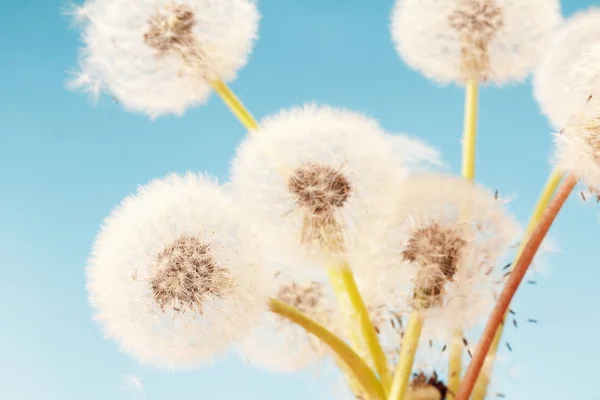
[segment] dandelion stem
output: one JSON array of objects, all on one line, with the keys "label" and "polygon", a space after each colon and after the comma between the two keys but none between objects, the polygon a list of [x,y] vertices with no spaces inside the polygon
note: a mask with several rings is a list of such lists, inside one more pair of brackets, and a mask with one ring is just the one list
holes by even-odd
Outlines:
[{"label": "dandelion stem", "polygon": [[[366,306],[359,291],[352,273],[346,264],[339,267],[332,267],[328,269],[329,277],[343,312],[346,316],[352,322],[350,335],[354,346],[357,350],[363,348],[367,351],[373,362],[375,369],[381,380],[384,392],[387,395],[390,382],[387,359],[379,341],[374,327],[371,320]],[[356,333],[357,329],[361,334],[362,341]]]},{"label": "dandelion stem", "polygon": [[[544,212],[551,200],[564,175],[562,171],[555,169],[549,177],[533,211],[528,224],[525,235],[521,243],[514,261],[512,264],[513,266],[517,264],[529,237],[540,221]],[[493,364],[490,364],[490,367],[481,372],[477,380],[473,393],[472,400],[484,400],[487,392],[487,388],[489,384],[492,371]],[[499,345],[503,330],[504,320],[498,328],[488,354],[491,363],[493,363]]]},{"label": "dandelion stem", "polygon": [[543,214],[537,226],[532,233],[504,287],[490,316],[465,375],[455,399],[460,400],[468,400],[495,336],[498,328],[501,324],[512,300],[531,262],[552,224],[577,182],[576,178],[572,175],[567,175]]},{"label": "dandelion stem", "polygon": [[409,318],[409,322],[402,341],[400,355],[397,367],[389,394],[388,400],[404,400],[408,387],[417,348],[423,325],[423,318],[419,310],[413,310]]},{"label": "dandelion stem", "polygon": [[[464,115],[463,147],[462,150],[462,174],[465,179],[474,183],[475,173],[476,143],[477,130],[478,92],[478,84],[476,80],[469,80],[466,85]],[[462,329],[458,329],[454,332],[450,346],[449,353],[449,371],[448,388],[450,393],[456,393],[460,383],[462,368],[463,343],[462,339],[463,335]]]},{"label": "dandelion stem", "polygon": [[462,166],[462,173],[464,178],[470,181],[474,181],[475,173],[476,134],[478,103],[478,85],[476,80],[469,80],[466,87],[465,102],[464,121]]},{"label": "dandelion stem", "polygon": [[231,111],[242,124],[245,127],[250,131],[254,131],[258,128],[258,124],[252,115],[235,95],[231,89],[221,80],[218,79],[211,81],[211,84],[216,93],[218,94]]},{"label": "dandelion stem", "polygon": [[344,364],[348,371],[352,372],[357,382],[361,385],[362,389],[367,396],[369,400],[384,400],[385,398],[382,387],[375,374],[356,352],[351,348],[340,338],[323,326],[308,317],[293,307],[282,302],[276,299],[270,299],[270,306],[271,311],[300,326],[329,346],[336,354],[339,360]]}]

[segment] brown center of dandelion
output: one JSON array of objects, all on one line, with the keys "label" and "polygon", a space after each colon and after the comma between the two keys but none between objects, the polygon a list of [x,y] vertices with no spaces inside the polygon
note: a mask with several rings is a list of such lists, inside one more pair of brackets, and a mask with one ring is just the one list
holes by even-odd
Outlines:
[{"label": "brown center of dandelion", "polygon": [[211,255],[209,246],[192,236],[182,236],[160,252],[156,258],[153,268],[155,272],[151,280],[152,295],[157,304],[164,310],[170,308],[176,311],[182,311],[182,307],[202,313],[202,301],[208,297],[224,298],[231,288],[232,284],[227,270],[218,266]]},{"label": "brown center of dandelion", "polygon": [[439,303],[443,294],[445,282],[452,280],[456,272],[462,249],[467,244],[458,229],[441,227],[439,224],[435,223],[429,226],[416,230],[407,243],[402,255],[405,260],[411,262],[416,262],[420,268],[416,278],[415,287],[415,297],[419,300],[424,301],[423,307],[427,308]]},{"label": "brown center of dandelion", "polygon": [[[334,214],[335,210],[342,207],[348,199],[351,192],[351,187],[347,178],[339,171],[325,165],[307,163],[294,171],[288,181],[288,188],[294,197],[298,206],[305,211],[305,220],[302,237],[303,241],[315,239],[325,242],[335,241],[333,238],[339,229],[335,220]],[[332,237],[328,239],[323,236],[323,231]]]},{"label": "brown center of dandelion", "polygon": [[170,3],[161,10],[152,15],[148,22],[149,24],[149,29],[144,35],[144,42],[160,54],[165,54],[173,50],[181,51],[192,48],[196,42],[192,31],[196,21],[192,9],[182,4]]},{"label": "brown center of dandelion", "polygon": [[470,79],[487,80],[490,68],[489,61],[489,45],[496,32],[504,26],[503,12],[502,8],[497,5],[495,0],[463,0],[458,3],[456,10],[449,17],[449,25],[458,32],[461,38],[462,43],[461,54],[461,68],[466,79]]},{"label": "brown center of dandelion", "polygon": [[308,284],[301,285],[294,282],[292,283],[281,286],[276,297],[281,301],[294,307],[303,313],[308,314],[314,314],[315,310],[319,307],[323,294],[323,289],[321,284],[317,282],[312,282]]},{"label": "brown center of dandelion", "polygon": [[[427,377],[423,372],[419,372],[421,373],[415,375],[411,382],[410,387],[411,390],[416,397],[411,397],[411,398],[427,400],[437,400],[435,399],[444,400],[447,398],[448,390],[447,386],[440,380],[439,380],[436,372],[433,373],[431,377],[427,378]],[[438,396],[424,396],[418,397],[419,391],[424,391],[426,390]]]}]

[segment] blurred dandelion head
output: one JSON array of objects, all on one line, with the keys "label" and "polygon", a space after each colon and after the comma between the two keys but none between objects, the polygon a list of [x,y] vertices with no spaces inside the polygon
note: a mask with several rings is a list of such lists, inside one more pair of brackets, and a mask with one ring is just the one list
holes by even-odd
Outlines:
[{"label": "blurred dandelion head", "polygon": [[115,98],[128,110],[143,112],[153,118],[168,113],[180,115],[190,106],[205,103],[211,91],[211,81],[218,79],[229,81],[234,79],[238,70],[245,65],[255,42],[258,30],[259,14],[254,0],[143,0],[132,2],[118,0],[88,1],[76,12],[71,12],[80,20],[84,45],[80,53],[79,68],[68,85],[88,91],[97,96],[103,91]]},{"label": "blurred dandelion head", "polygon": [[398,52],[408,65],[420,71],[427,77],[441,83],[457,82],[461,84],[469,80],[494,82],[500,84],[525,78],[536,63],[554,28],[561,21],[559,0],[397,0],[391,18],[391,32]]},{"label": "blurred dandelion head", "polygon": [[216,355],[247,334],[267,307],[267,297],[271,290],[269,277],[259,266],[261,257],[252,244],[253,233],[240,224],[239,212],[217,183],[203,175],[189,174],[184,176],[170,175],[163,179],[157,179],[139,188],[137,193],[126,198],[107,218],[95,242],[87,271],[88,288],[91,302],[96,311],[96,318],[101,324],[107,336],[117,341],[121,348],[143,362],[170,368],[190,367],[209,362]]},{"label": "blurred dandelion head", "polygon": [[408,399],[413,400],[444,400],[447,398],[448,388],[441,380],[439,380],[437,375],[434,371],[429,378],[423,371],[418,373],[415,373],[410,383],[409,390],[407,396]]},{"label": "blurred dandelion head", "polygon": [[[280,316],[272,313],[265,313],[261,320],[261,324],[255,328],[249,336],[242,341],[239,347],[240,352],[250,363],[273,371],[284,372],[293,372],[310,367],[319,367],[319,362],[329,355],[329,348],[308,332]],[[275,284],[273,285],[276,289],[273,297],[295,308],[312,319],[332,330],[338,329],[337,317],[334,313],[333,297],[329,290],[325,279],[319,279],[317,275],[310,279],[310,274],[302,277],[295,277],[284,271],[278,271],[274,277]]]},{"label": "blurred dandelion head", "polygon": [[533,83],[534,95],[542,111],[549,119],[555,129],[560,131],[573,124],[573,118],[578,119],[580,125],[581,117],[585,114],[591,117],[600,115],[600,52],[600,8],[591,8],[571,16],[558,30],[551,43],[544,51],[534,75]]},{"label": "blurred dandelion head", "polygon": [[581,110],[567,121],[560,134],[555,135],[556,152],[555,159],[558,167],[575,175],[586,183],[590,188],[590,192],[593,193],[595,187],[600,186],[600,93],[598,97],[590,96],[585,106],[582,106]]}]

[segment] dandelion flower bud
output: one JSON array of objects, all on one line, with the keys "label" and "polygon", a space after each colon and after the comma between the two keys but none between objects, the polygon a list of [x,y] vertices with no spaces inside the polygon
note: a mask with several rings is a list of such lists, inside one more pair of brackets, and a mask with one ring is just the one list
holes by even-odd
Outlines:
[{"label": "dandelion flower bud", "polygon": [[[376,227],[364,237],[371,245],[363,245],[365,261],[371,259],[375,270],[370,273],[377,280],[373,282],[389,300],[385,303],[400,310],[419,308],[426,319],[423,335],[425,339],[446,340],[457,327],[468,329],[483,321],[494,302],[494,289],[503,283],[503,272],[499,263],[518,233],[518,226],[489,191],[474,186],[460,178],[429,174],[423,174],[410,177],[394,184],[401,190],[395,200],[397,215],[388,221],[387,226]],[[361,276],[368,275],[368,271],[361,271]]]},{"label": "dandelion flower bud", "polygon": [[139,188],[137,194],[127,197],[106,220],[95,242],[87,270],[87,283],[91,302],[96,311],[96,317],[107,336],[117,341],[122,349],[145,364],[156,364],[167,368],[190,367],[208,362],[232,343],[244,337],[268,306],[269,278],[258,266],[258,259],[248,241],[251,236],[240,224],[239,214],[231,202],[216,183],[200,175],[188,174],[184,176],[173,175],[153,181]]},{"label": "dandelion flower bud", "polygon": [[468,80],[489,81],[500,84],[525,78],[538,60],[539,54],[556,25],[561,21],[559,0],[397,0],[391,19],[392,37],[398,52],[408,65],[420,71],[428,78],[443,83],[456,82],[460,84]]},{"label": "dandelion flower bud", "polygon": [[245,65],[254,44],[258,28],[259,15],[254,0],[89,0],[77,14],[83,21],[83,46],[78,73],[70,83],[72,87],[85,89],[96,95],[102,90],[117,99],[126,109],[145,113],[153,118],[168,113],[181,114],[190,106],[205,103],[211,91],[210,81],[217,79],[228,81],[235,79],[238,70]]},{"label": "dandelion flower bud", "polygon": [[387,137],[375,121],[353,112],[328,107],[308,106],[287,110],[262,122],[259,130],[242,143],[233,162],[232,173],[232,188],[244,206],[248,218],[260,228],[262,241],[266,246],[286,255],[286,261],[294,260],[319,265],[354,248],[354,243],[360,240],[360,222],[379,215],[385,215],[385,209],[377,206],[388,191],[390,178],[399,171],[399,163]]},{"label": "dandelion flower bud", "polygon": [[[268,312],[262,317],[260,325],[239,346],[240,352],[250,363],[276,372],[293,372],[316,365],[330,354],[329,348],[318,339],[297,325],[272,312]],[[335,330],[339,324],[337,320],[336,307],[326,279],[322,277],[313,276],[314,279],[309,279],[310,275],[305,274],[301,277],[293,277],[282,270],[275,273],[274,281],[275,293],[273,297],[295,308],[310,318],[331,330]]]},{"label": "dandelion flower bud", "polygon": [[600,37],[600,8],[592,8],[577,14],[566,21],[556,34],[550,46],[545,49],[534,75],[533,85],[535,97],[543,111],[557,130],[562,130],[571,118],[586,111],[591,111],[589,106],[595,106],[594,110],[598,112],[600,103],[588,104],[593,97],[600,97]]}]

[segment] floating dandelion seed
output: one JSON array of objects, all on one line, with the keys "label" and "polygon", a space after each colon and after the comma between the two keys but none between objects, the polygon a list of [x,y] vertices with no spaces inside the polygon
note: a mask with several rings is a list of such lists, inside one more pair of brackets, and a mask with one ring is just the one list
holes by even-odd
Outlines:
[{"label": "floating dandelion seed", "polygon": [[270,282],[259,265],[259,255],[251,246],[253,234],[240,225],[240,218],[235,206],[216,183],[201,175],[189,174],[184,176],[173,175],[153,181],[139,188],[137,194],[127,197],[106,220],[96,240],[87,271],[90,300],[96,311],[96,318],[101,324],[107,336],[117,341],[122,349],[136,357],[140,362],[157,364],[168,368],[189,367],[208,362],[233,342],[243,337],[266,308]]},{"label": "floating dandelion seed", "polygon": [[190,106],[205,103],[211,91],[211,81],[217,79],[230,81],[234,79],[238,70],[245,64],[254,44],[258,28],[259,15],[254,0],[143,0],[134,2],[119,0],[88,1],[75,13],[83,27],[84,46],[81,52],[79,71],[70,83],[71,87],[84,89],[97,95],[102,91],[114,97],[128,110],[144,112],[153,118],[168,113],[181,114]]},{"label": "floating dandelion seed", "polygon": [[124,378],[125,384],[129,390],[134,390],[139,393],[142,393],[144,388],[141,380],[143,376],[125,375]]},{"label": "floating dandelion seed", "polygon": [[468,80],[491,81],[500,84],[525,78],[537,62],[540,54],[561,18],[559,0],[397,0],[391,18],[391,32],[397,51],[408,65],[420,71],[429,78],[442,83],[456,82],[463,83]]},{"label": "floating dandelion seed", "polygon": [[356,113],[324,106],[307,105],[284,111],[263,121],[256,135],[249,136],[241,145],[232,166],[232,188],[238,198],[242,198],[248,221],[260,227],[260,237],[267,249],[277,248],[282,262],[292,267],[321,266],[335,257],[355,250],[362,238],[361,226],[382,218],[391,211],[383,208],[381,199],[386,197],[391,190],[389,184],[391,177],[401,172],[400,164],[387,136],[375,121]]}]

